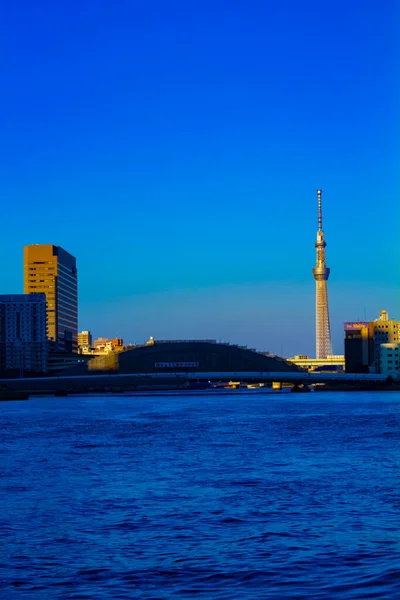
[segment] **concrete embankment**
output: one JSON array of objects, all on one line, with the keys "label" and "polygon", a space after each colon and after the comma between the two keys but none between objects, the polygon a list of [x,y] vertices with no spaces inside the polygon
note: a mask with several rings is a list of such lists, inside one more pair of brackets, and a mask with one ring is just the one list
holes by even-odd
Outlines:
[{"label": "concrete embankment", "polygon": [[24,400],[28,400],[29,398],[29,394],[25,392],[14,391],[10,390],[8,391],[0,390],[0,402],[3,401]]},{"label": "concrete embankment", "polygon": [[148,377],[133,377],[128,376],[124,377],[122,382],[121,377],[111,375],[106,377],[74,378],[63,377],[53,378],[24,379],[2,380],[0,384],[0,400],[19,400],[28,399],[29,396],[34,395],[65,396],[69,394],[106,393],[122,393],[128,391],[175,390],[184,388],[186,381],[182,378],[169,378],[164,381],[159,379],[156,383]]}]

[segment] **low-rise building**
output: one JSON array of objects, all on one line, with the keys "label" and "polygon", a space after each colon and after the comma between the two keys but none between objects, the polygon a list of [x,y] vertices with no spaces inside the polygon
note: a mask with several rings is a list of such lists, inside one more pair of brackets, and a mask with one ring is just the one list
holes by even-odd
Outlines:
[{"label": "low-rise building", "polygon": [[379,318],[373,322],[371,324],[373,332],[373,348],[371,366],[373,366],[376,372],[381,372],[381,350],[383,345],[390,344],[397,344],[400,340],[400,322],[389,318],[387,311],[382,310],[380,314]]},{"label": "low-rise building", "polygon": [[90,331],[83,331],[79,333],[78,334],[78,347],[86,346],[91,347],[92,345],[92,335]]},{"label": "low-rise building", "polygon": [[94,354],[108,354],[114,352],[121,352],[124,348],[124,342],[122,338],[115,338],[111,339],[105,338],[99,338],[94,341]]},{"label": "low-rise building", "polygon": [[108,343],[111,341],[109,338],[102,337],[95,339],[93,343],[93,347],[95,350],[99,349],[103,349],[106,345]]},{"label": "low-rise building", "polygon": [[192,373],[195,378],[197,373],[244,372],[299,372],[299,368],[294,364],[278,357],[272,357],[235,345],[218,343],[208,340],[179,340],[163,341],[154,340],[154,343],[137,346],[123,352],[114,352],[106,356],[98,356],[89,361],[87,365],[83,365],[76,369],[73,374],[118,373],[123,374],[146,373],[168,374],[173,373]]},{"label": "low-rise building", "polygon": [[113,338],[111,341],[111,347],[113,352],[120,352],[124,350],[125,349],[124,342],[122,338]]},{"label": "low-rise building", "polygon": [[297,366],[307,370],[310,372],[315,371],[343,372],[345,367],[345,357],[342,355],[332,355],[325,358],[318,359],[316,358],[310,358],[306,355],[297,355],[292,358],[286,359]]},{"label": "low-rise building", "polygon": [[74,367],[87,363],[92,357],[91,355],[87,355],[76,353],[55,352],[51,352],[48,356],[48,361],[47,365],[48,375],[51,376],[61,374],[65,371]]},{"label": "low-rise building", "polygon": [[95,353],[94,352],[94,348],[88,345],[79,345],[78,348],[78,353],[82,355],[91,354]]},{"label": "low-rise building", "polygon": [[88,344],[83,344],[79,347],[79,351],[81,355],[102,356],[108,356],[109,354],[121,352],[128,348],[124,346],[124,342],[122,338],[116,338],[110,339],[102,337],[95,340],[92,346]]},{"label": "low-rise building", "polygon": [[396,377],[400,377],[400,343],[388,343],[386,344],[382,344],[380,348],[380,373],[385,374],[389,376]]},{"label": "low-rise building", "polygon": [[355,373],[381,372],[381,353],[382,345],[389,344],[396,344],[400,342],[400,322],[393,319],[389,319],[387,311],[382,310],[380,314],[379,318],[371,322],[348,322],[344,324],[345,334],[344,344],[345,354],[346,372]]}]

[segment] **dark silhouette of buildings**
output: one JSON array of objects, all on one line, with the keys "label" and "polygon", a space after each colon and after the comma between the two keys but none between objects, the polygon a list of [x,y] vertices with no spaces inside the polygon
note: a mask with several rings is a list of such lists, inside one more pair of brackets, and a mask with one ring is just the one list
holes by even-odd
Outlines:
[{"label": "dark silhouette of buildings", "polygon": [[291,363],[278,357],[267,356],[243,347],[226,344],[221,344],[210,341],[172,341],[164,342],[155,340],[150,344],[135,347],[128,350],[94,358],[87,363],[79,366],[67,374],[76,374],[110,372],[125,374],[144,373],[167,373],[226,372],[292,372],[301,370]]}]

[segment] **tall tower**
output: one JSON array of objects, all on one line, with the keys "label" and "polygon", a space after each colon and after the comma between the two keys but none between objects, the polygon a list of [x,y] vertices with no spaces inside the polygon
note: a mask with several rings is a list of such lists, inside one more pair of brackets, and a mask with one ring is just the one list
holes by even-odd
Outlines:
[{"label": "tall tower", "polygon": [[78,302],[76,258],[60,247],[50,244],[35,244],[24,247],[24,293],[28,294],[40,292],[46,294],[47,312],[47,336],[50,343],[50,350],[69,353],[77,351],[78,315]]},{"label": "tall tower", "polygon": [[318,225],[317,240],[315,244],[316,250],[316,266],[313,270],[313,274],[316,281],[316,358],[325,358],[332,353],[328,300],[327,283],[330,273],[330,269],[326,267],[325,250],[326,244],[322,227],[322,191],[318,189]]}]

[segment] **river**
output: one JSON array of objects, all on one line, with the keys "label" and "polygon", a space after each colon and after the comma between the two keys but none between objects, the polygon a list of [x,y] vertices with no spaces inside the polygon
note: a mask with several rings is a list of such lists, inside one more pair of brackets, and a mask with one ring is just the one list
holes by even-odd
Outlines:
[{"label": "river", "polygon": [[400,392],[330,393],[306,394],[232,394],[217,396],[116,396],[45,398],[0,403],[0,599],[185,599],[198,598],[221,599],[318,600],[400,599]]}]

